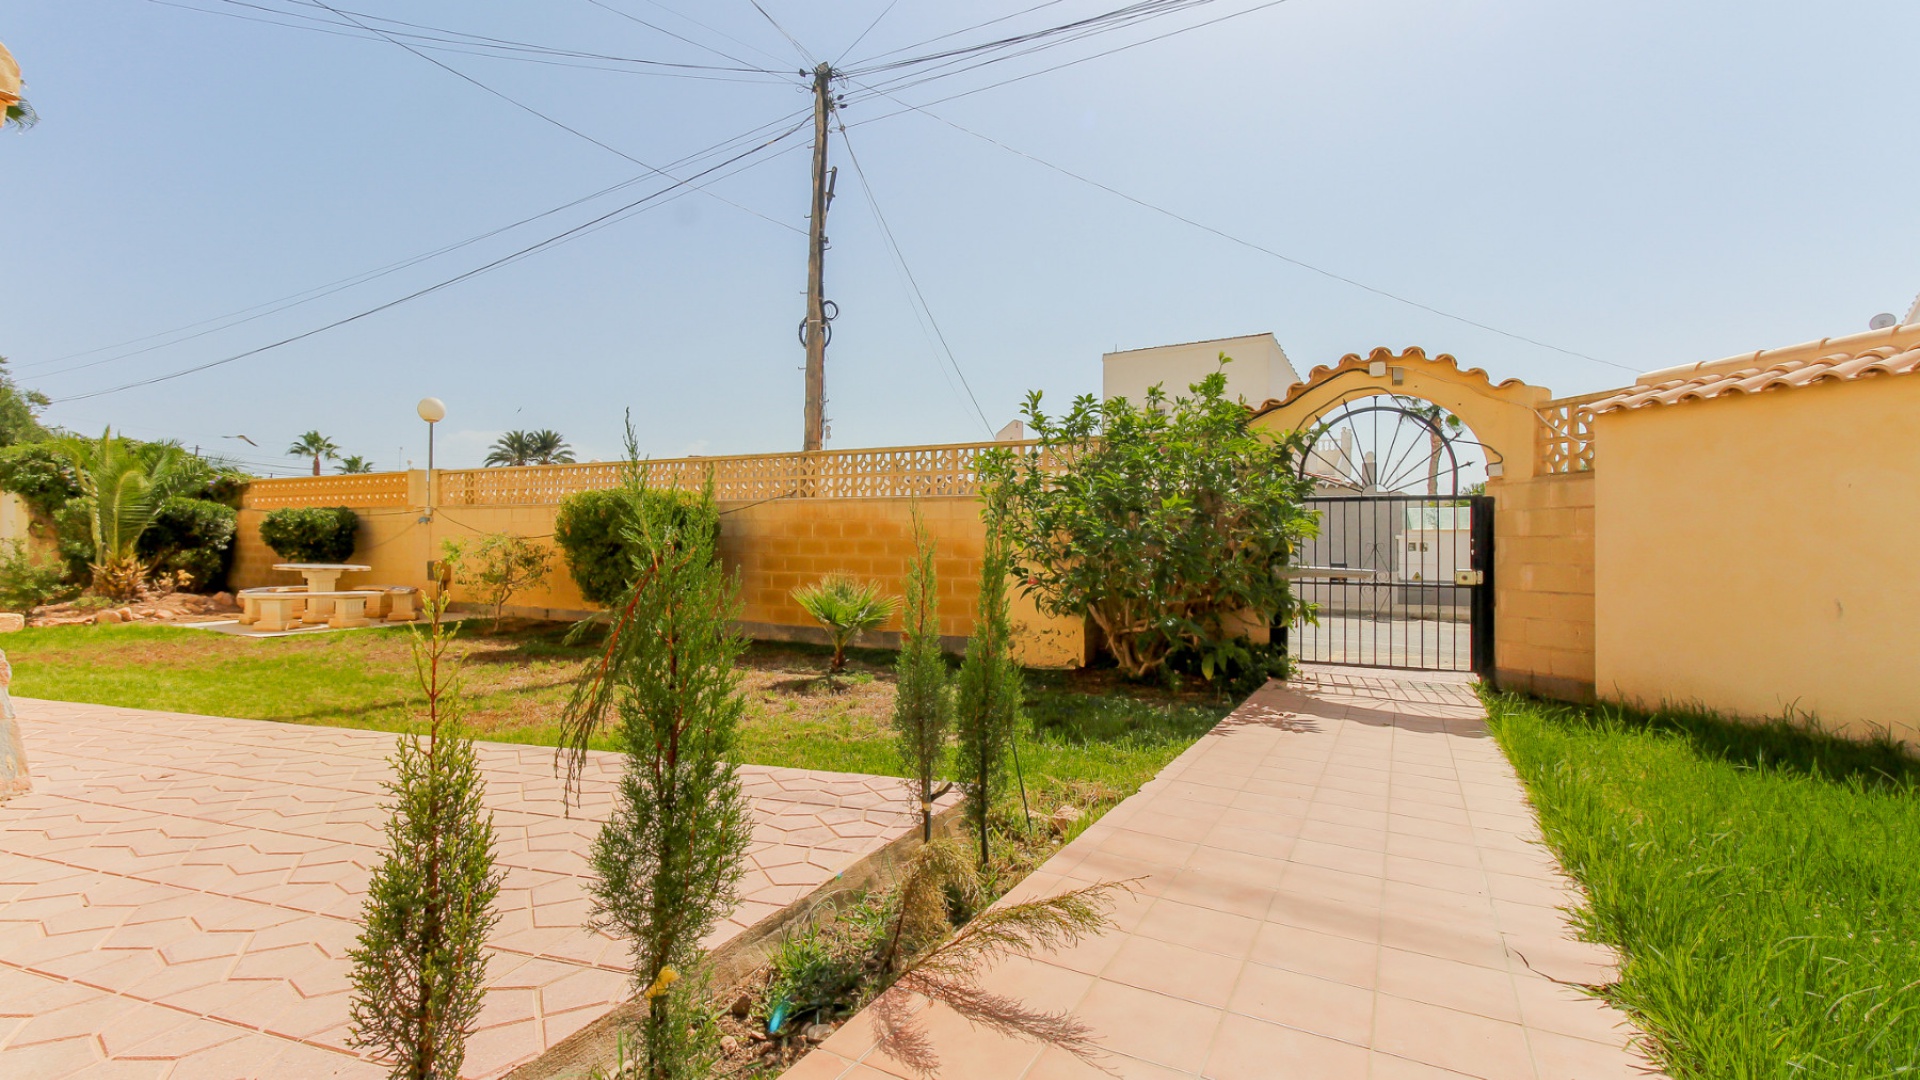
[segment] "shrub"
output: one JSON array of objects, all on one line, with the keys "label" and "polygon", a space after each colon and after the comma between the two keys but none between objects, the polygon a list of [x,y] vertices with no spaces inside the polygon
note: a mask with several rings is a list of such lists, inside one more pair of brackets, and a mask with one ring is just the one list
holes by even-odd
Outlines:
[{"label": "shrub", "polygon": [[[569,570],[585,599],[600,606],[611,606],[623,598],[635,581],[635,566],[647,562],[637,510],[642,504],[663,513],[675,534],[698,519],[700,500],[696,494],[678,491],[639,490],[630,486],[622,489],[574,493],[562,502],[556,515],[554,537],[565,555]],[[718,519],[709,516],[707,526],[717,544]]]},{"label": "shrub", "polygon": [[634,474],[627,483],[628,503],[644,511],[629,533],[646,545],[647,568],[619,601],[601,653],[583,669],[561,720],[570,791],[575,791],[587,743],[609,724],[626,761],[613,808],[591,850],[592,924],[628,941],[635,985],[644,1003],[641,1075],[650,1080],[686,1080],[707,1075],[714,1029],[688,1022],[698,1011],[697,981],[680,978],[701,960],[700,941],[735,905],[752,831],[748,802],[732,763],[740,754],[739,722],[747,706],[735,664],[746,643],[730,625],[739,611],[735,581],[721,570],[713,551],[716,518],[709,490],[692,506],[641,498],[643,478]]},{"label": "shrub", "polygon": [[1245,407],[1225,395],[1225,375],[1218,370],[1190,387],[1191,396],[1169,398],[1156,386],[1143,404],[1081,396],[1064,417],[1048,418],[1034,392],[1023,410],[1038,438],[1038,447],[1022,455],[1003,449],[989,455],[981,471],[998,496],[991,526],[1005,533],[1026,592],[1046,614],[1090,617],[1123,671],[1134,679],[1164,672],[1171,657],[1190,652],[1205,678],[1220,679],[1259,662],[1238,626],[1248,615],[1264,623],[1288,619],[1296,608],[1283,569],[1317,525],[1302,503],[1312,488],[1295,467],[1303,440],[1295,433],[1272,439],[1247,429]]},{"label": "shrub", "polygon": [[828,675],[836,675],[844,668],[846,647],[858,634],[875,629],[892,617],[897,608],[897,601],[883,595],[877,583],[860,583],[845,575],[831,574],[814,584],[797,588],[791,593],[797,604],[828,630],[833,650]]},{"label": "shrub", "polygon": [[51,517],[58,555],[62,561],[67,579],[78,584],[89,579],[94,550],[91,528],[92,524],[92,499],[86,496],[72,498],[54,511]]},{"label": "shrub", "polygon": [[50,518],[71,500],[81,494],[80,485],[68,461],[51,442],[41,442],[0,448],[0,489],[21,496],[37,514]]},{"label": "shrub", "polygon": [[1009,565],[1004,538],[990,530],[984,555],[975,624],[956,681],[956,771],[966,793],[967,825],[978,837],[980,861],[984,866],[990,859],[990,812],[997,790],[1003,787],[1009,759],[1015,754],[1024,690],[1023,671],[1012,655],[1007,580]]},{"label": "shrub", "polygon": [[549,548],[529,539],[505,533],[486,534],[471,546],[455,540],[443,541],[442,555],[455,582],[471,591],[492,608],[492,622],[497,629],[505,603],[517,592],[537,584],[548,576],[552,552]]},{"label": "shrub", "polygon": [[387,848],[370,879],[359,938],[351,951],[351,1042],[389,1059],[392,1077],[408,1080],[450,1080],[460,1075],[467,1040],[484,1002],[488,935],[499,918],[493,907],[504,875],[495,865],[493,817],[484,805],[485,784],[463,716],[458,659],[449,655],[451,638],[442,621],[444,598],[429,600],[430,632],[414,640],[415,664],[426,704],[425,729],[402,734],[390,762],[394,778],[384,784],[392,797],[386,827]]},{"label": "shrub", "polygon": [[261,539],[278,555],[289,562],[339,563],[349,559],[354,551],[358,520],[351,508],[298,508],[290,507],[269,512],[260,526]]},{"label": "shrub", "polygon": [[937,608],[938,592],[933,544],[915,516],[916,551],[907,576],[901,648],[896,659],[896,692],[891,723],[905,772],[909,796],[920,805],[924,841],[931,841],[932,803],[944,789],[935,790],[947,755],[947,737],[954,717],[954,701],[946,661],[941,649]]},{"label": "shrub", "polygon": [[59,557],[47,552],[33,549],[17,540],[0,541],[0,607],[8,611],[29,612],[33,608],[52,601],[72,589],[65,582],[65,568]]},{"label": "shrub", "polygon": [[220,503],[198,498],[174,497],[166,500],[153,521],[141,535],[137,545],[137,553],[157,573],[186,573],[195,591],[212,592],[223,588],[233,552],[233,540],[237,525],[237,511]]}]

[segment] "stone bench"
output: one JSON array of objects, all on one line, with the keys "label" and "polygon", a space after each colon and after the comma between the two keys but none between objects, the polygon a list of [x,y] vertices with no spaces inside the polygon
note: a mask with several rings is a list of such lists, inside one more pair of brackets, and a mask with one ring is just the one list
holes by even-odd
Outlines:
[{"label": "stone bench", "polygon": [[252,625],[259,619],[259,602],[262,597],[280,594],[290,594],[302,599],[301,605],[292,609],[291,614],[297,617],[304,613],[304,598],[307,592],[306,586],[284,586],[262,587],[241,590],[236,596],[242,607],[242,612],[237,621],[243,625]]},{"label": "stone bench", "polygon": [[365,610],[368,600],[376,600],[383,594],[371,591],[347,591],[313,592],[302,590],[270,593],[255,598],[258,614],[254,627],[262,632],[277,632],[302,626],[303,617],[295,608],[311,600],[330,600],[331,613],[325,620],[326,625],[336,628],[352,628],[370,625]]},{"label": "stone bench", "polygon": [[379,599],[368,602],[366,614],[370,618],[381,617],[390,622],[412,622],[417,616],[416,599],[422,590],[412,586],[366,585],[357,587],[355,591],[370,591],[380,594]]}]

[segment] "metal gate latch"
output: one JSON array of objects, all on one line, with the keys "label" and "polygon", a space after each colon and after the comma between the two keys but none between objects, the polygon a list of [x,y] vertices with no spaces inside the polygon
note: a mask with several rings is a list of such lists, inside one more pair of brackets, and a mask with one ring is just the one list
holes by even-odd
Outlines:
[{"label": "metal gate latch", "polygon": [[1467,569],[1465,570],[1456,570],[1454,574],[1454,585],[1459,586],[1478,586],[1484,584],[1484,572],[1476,569]]}]

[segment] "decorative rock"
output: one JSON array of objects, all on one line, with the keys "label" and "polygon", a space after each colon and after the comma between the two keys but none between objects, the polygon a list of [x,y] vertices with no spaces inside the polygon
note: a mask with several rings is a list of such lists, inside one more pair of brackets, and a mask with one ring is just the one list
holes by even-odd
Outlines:
[{"label": "decorative rock", "polygon": [[235,599],[232,593],[224,591],[214,593],[208,598],[213,606],[222,608],[235,606]]},{"label": "decorative rock", "polygon": [[117,612],[109,610],[104,610],[93,614],[92,621],[94,625],[104,625],[117,624],[120,620]]},{"label": "decorative rock", "polygon": [[15,613],[0,613],[0,633],[9,633],[19,631],[25,628],[26,618],[23,614]]},{"label": "decorative rock", "polygon": [[729,1009],[729,1013],[736,1018],[745,1018],[751,1013],[753,1005],[753,996],[743,992],[734,999]]},{"label": "decorative rock", "polygon": [[755,1029],[749,1032],[749,1038],[755,1042],[763,1042],[768,1040],[769,1036],[763,1031]]},{"label": "decorative rock", "polygon": [[1083,811],[1076,807],[1069,805],[1063,805],[1056,809],[1050,820],[1050,827],[1052,832],[1057,835],[1063,835],[1084,817]]},{"label": "decorative rock", "polygon": [[135,613],[131,607],[123,607],[118,609],[115,613],[120,622],[132,622],[135,618]]},{"label": "decorative rock", "polygon": [[721,1051],[724,1055],[730,1056],[734,1054],[738,1051],[740,1044],[738,1038],[732,1035],[725,1035],[719,1040],[719,1044]]},{"label": "decorative rock", "polygon": [[833,1034],[834,1029],[831,1025],[823,1023],[814,1023],[806,1027],[803,1033],[803,1037],[806,1041],[814,1043],[823,1042]]}]

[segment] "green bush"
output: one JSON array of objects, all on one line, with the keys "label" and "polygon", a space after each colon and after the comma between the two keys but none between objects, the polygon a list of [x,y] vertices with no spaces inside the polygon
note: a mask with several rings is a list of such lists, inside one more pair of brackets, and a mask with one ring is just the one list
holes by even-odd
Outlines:
[{"label": "green bush", "polygon": [[68,502],[81,494],[81,489],[70,465],[52,443],[42,442],[0,448],[0,489],[20,496],[39,514],[51,517]]},{"label": "green bush", "polygon": [[[625,490],[583,491],[566,497],[556,514],[554,538],[564,552],[571,575],[587,601],[608,607],[623,597],[634,581],[634,568],[644,551],[630,538],[639,519],[633,495]],[[686,527],[698,514],[701,501],[697,493],[648,490],[639,498],[664,507],[674,527]],[[717,520],[713,526],[717,543]]]},{"label": "green bush", "polygon": [[349,559],[354,551],[358,520],[351,508],[289,507],[271,511],[262,522],[260,530],[262,540],[279,556],[291,562],[338,563]]},{"label": "green bush", "polygon": [[166,500],[152,523],[141,535],[137,544],[137,553],[153,572],[182,572],[189,574],[194,592],[212,592],[223,588],[233,553],[233,541],[237,525],[237,511],[221,503],[198,498],[174,497]]},{"label": "green bush", "polygon": [[17,540],[0,541],[0,610],[25,613],[33,608],[52,601],[71,591],[71,587],[64,583],[65,570],[60,558],[50,553],[34,550]]},{"label": "green bush", "polygon": [[93,500],[86,496],[78,496],[69,500],[52,511],[51,515],[58,554],[63,562],[68,580],[81,583],[87,582],[91,576],[90,566],[94,559],[95,551],[91,529],[91,521]]}]

